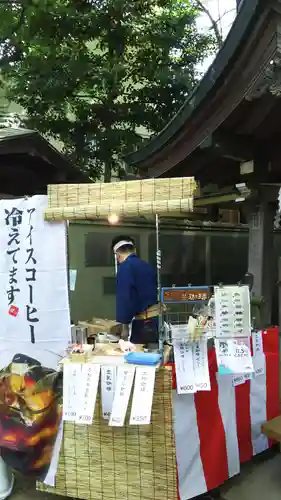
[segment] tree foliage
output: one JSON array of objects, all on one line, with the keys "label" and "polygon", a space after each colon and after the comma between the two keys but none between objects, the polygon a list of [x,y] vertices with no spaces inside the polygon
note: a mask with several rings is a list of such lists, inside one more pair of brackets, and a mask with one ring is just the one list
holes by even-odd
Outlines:
[{"label": "tree foliage", "polygon": [[92,178],[99,178],[105,166],[105,181],[110,181],[112,172],[120,170],[122,156],[137,147],[141,140],[140,127],[144,127],[149,133],[156,133],[169,121],[193,89],[196,82],[196,66],[215,46],[212,36],[198,33],[196,26],[197,9],[194,1],[168,0],[21,0],[14,2],[0,0],[0,37],[2,49],[1,69],[3,78],[8,85],[10,98],[24,107],[28,116],[28,126],[62,141],[69,157],[82,168],[88,171]]}]

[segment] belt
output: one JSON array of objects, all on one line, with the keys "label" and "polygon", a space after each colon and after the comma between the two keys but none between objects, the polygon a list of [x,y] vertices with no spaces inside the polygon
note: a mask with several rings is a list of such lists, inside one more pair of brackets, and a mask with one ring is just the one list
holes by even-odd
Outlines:
[{"label": "belt", "polygon": [[136,320],[143,320],[159,316],[161,312],[161,309],[164,310],[163,306],[160,305],[160,304],[156,304],[149,307],[144,311],[141,313],[136,314],[135,317]]}]

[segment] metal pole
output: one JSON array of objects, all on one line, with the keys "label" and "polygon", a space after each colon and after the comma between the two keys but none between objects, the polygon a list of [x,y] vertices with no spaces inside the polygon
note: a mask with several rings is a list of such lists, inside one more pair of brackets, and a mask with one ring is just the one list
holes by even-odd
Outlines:
[{"label": "metal pole", "polygon": [[163,331],[163,317],[161,299],[161,251],[159,241],[159,235],[160,229],[159,220],[159,216],[157,213],[155,218],[156,230],[156,253],[157,275],[157,297],[158,303],[160,307],[159,322],[158,328],[159,334],[159,350],[161,354],[163,351],[164,338]]}]

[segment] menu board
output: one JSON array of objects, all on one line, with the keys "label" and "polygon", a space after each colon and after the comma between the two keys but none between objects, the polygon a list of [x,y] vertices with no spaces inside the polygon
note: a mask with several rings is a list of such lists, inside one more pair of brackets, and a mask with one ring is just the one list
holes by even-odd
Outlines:
[{"label": "menu board", "polygon": [[248,286],[224,286],[222,287],[214,287],[215,302],[216,338],[235,338],[239,337],[244,338],[249,337],[251,332],[250,303],[250,295]]}]

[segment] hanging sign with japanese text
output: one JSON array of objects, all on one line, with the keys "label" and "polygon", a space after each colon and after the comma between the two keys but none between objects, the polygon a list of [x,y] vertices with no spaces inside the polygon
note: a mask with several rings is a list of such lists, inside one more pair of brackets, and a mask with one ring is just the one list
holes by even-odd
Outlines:
[{"label": "hanging sign with japanese text", "polygon": [[263,343],[262,332],[255,332],[252,334],[253,352],[253,359],[254,371],[255,377],[260,376],[265,374],[266,365],[266,361],[264,352],[263,347]]},{"label": "hanging sign with japanese text", "polygon": [[208,359],[208,355],[207,338],[201,338],[201,339],[193,343],[193,359],[195,379],[195,387],[197,391],[210,391],[211,389],[209,370]]},{"label": "hanging sign with japanese text", "polygon": [[150,424],[151,420],[151,415],[154,389],[156,368],[149,366],[143,366],[139,367],[136,367],[135,383],[134,390],[131,413],[130,418],[130,425],[145,425]]},{"label": "hanging sign with japanese text", "polygon": [[101,368],[101,389],[102,407],[103,417],[105,420],[109,420],[111,414],[114,396],[116,381],[116,375],[117,367],[113,366],[103,365]]},{"label": "hanging sign with japanese text", "polygon": [[1,350],[0,357],[0,366],[5,365],[15,353],[22,352],[33,357],[42,362],[47,366],[56,366],[71,338],[68,291],[67,257],[66,242],[66,225],[62,222],[44,222],[44,213],[47,207],[47,196],[40,195],[28,198],[0,200],[0,305],[1,325],[0,340],[5,349]]},{"label": "hanging sign with japanese text", "polygon": [[173,340],[173,345],[175,362],[177,385],[177,390],[178,394],[185,394],[192,393],[196,392],[194,371],[193,356],[193,350],[192,343],[185,341]]},{"label": "hanging sign with japanese text", "polygon": [[113,403],[112,410],[109,422],[109,426],[113,426],[122,427],[124,423],[132,387],[135,373],[135,367],[131,366],[118,366],[117,371],[117,375],[116,386]]},{"label": "hanging sign with japanese text", "polygon": [[100,371],[100,365],[96,364],[87,363],[83,363],[80,376],[79,399],[79,404],[76,423],[81,424],[91,425],[93,421],[94,414],[97,394],[99,381]]}]

